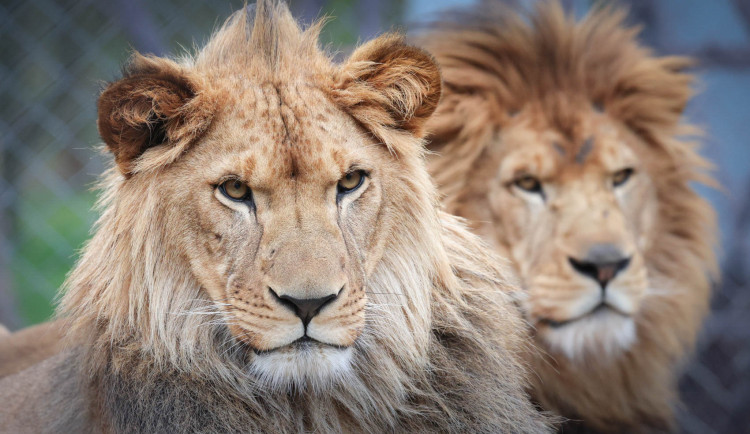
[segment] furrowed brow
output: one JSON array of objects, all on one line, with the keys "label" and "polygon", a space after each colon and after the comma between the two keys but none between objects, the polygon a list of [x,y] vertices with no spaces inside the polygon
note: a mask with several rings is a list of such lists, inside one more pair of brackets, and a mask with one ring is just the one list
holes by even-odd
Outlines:
[{"label": "furrowed brow", "polygon": [[590,138],[585,139],[581,147],[575,157],[576,164],[582,164],[593,149],[594,141],[592,137],[588,137]]}]

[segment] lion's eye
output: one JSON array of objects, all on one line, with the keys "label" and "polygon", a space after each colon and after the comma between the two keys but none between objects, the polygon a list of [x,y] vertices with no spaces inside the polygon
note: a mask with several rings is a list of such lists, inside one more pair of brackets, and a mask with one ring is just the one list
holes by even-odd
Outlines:
[{"label": "lion's eye", "polygon": [[534,177],[529,175],[525,175],[513,181],[513,184],[517,187],[525,191],[535,193],[539,193],[542,191],[542,187],[541,183],[538,179]]},{"label": "lion's eye", "polygon": [[220,184],[219,188],[222,193],[228,198],[234,201],[245,201],[249,199],[251,195],[251,191],[249,187],[241,181],[237,179],[231,179]]},{"label": "lion's eye", "polygon": [[348,173],[343,177],[339,180],[337,188],[340,194],[344,194],[352,192],[359,188],[363,183],[365,177],[365,173],[361,170],[357,170]]},{"label": "lion's eye", "polygon": [[632,175],[634,171],[632,168],[625,168],[614,173],[612,179],[613,186],[616,187],[620,186],[626,183]]}]

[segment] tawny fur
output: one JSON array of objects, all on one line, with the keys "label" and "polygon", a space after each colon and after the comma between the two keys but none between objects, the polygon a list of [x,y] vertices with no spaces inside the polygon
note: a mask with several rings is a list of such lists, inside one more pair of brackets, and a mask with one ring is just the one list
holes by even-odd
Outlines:
[{"label": "tawny fur", "polygon": [[[583,423],[582,428],[610,432],[623,432],[674,429],[673,411],[678,402],[676,383],[683,362],[690,352],[707,311],[712,279],[716,278],[714,210],[690,187],[692,182],[715,184],[705,172],[710,166],[684,137],[694,136],[698,129],[680,122],[683,110],[691,94],[691,76],[683,71],[690,61],[680,57],[657,57],[636,42],[637,30],[623,25],[624,13],[607,9],[596,11],[580,21],[566,15],[557,2],[542,2],[533,14],[485,3],[473,11],[454,11],[426,29],[417,40],[439,60],[444,78],[444,96],[436,114],[429,121],[431,149],[437,153],[428,165],[444,198],[445,210],[469,219],[472,228],[512,261],[527,290],[542,277],[559,285],[546,291],[564,300],[571,285],[586,281],[569,269],[564,252],[554,253],[560,245],[570,245],[572,229],[577,225],[601,234],[611,229],[597,213],[599,205],[584,190],[577,193],[581,204],[553,203],[548,223],[518,221],[514,216],[525,212],[511,178],[502,178],[503,158],[509,151],[529,154],[512,164],[559,168],[543,175],[543,180],[563,186],[572,179],[584,188],[587,181],[576,180],[587,170],[604,164],[603,154],[632,153],[644,168],[632,182],[639,187],[641,208],[621,211],[617,205],[605,205],[619,216],[636,216],[620,226],[635,229],[634,240],[645,247],[630,268],[638,270],[640,306],[635,314],[636,341],[613,356],[604,351],[570,359],[537,335],[538,352],[528,354],[536,374],[533,394],[542,407]],[[528,319],[533,322],[543,303],[532,290],[523,306]],[[584,162],[589,131],[604,131],[608,137],[595,143],[595,155]],[[589,214],[566,214],[566,207],[590,207]],[[548,300],[545,308],[554,313],[566,306]],[[526,272],[547,267],[544,277]],[[598,191],[603,182],[597,180],[591,189]],[[518,227],[531,225],[523,234]]]},{"label": "tawny fur", "polygon": [[[66,286],[59,313],[68,323],[71,349],[0,383],[0,401],[14,403],[0,411],[5,431],[106,432],[546,432],[546,421],[529,402],[521,353],[526,350],[525,324],[511,304],[517,288],[505,268],[459,220],[439,212],[435,191],[425,167],[422,145],[423,125],[439,101],[440,73],[428,54],[405,45],[399,36],[384,36],[361,47],[345,65],[334,65],[317,47],[319,23],[302,32],[284,5],[259,1],[254,21],[243,11],[235,14],[196,56],[174,61],[136,55],[123,80],[110,85],[100,98],[99,127],[117,165],[102,179],[101,218]],[[336,266],[344,271],[344,294],[318,315],[332,323],[328,330],[347,332],[336,338],[352,348],[352,369],[331,381],[294,381],[285,386],[257,377],[250,368],[259,355],[252,350],[294,333],[267,335],[295,318],[288,309],[269,300],[266,288],[242,283],[269,276],[288,281],[306,273],[318,283]],[[347,172],[350,159],[373,165],[356,205],[347,205],[350,219],[328,222],[335,198],[336,181]],[[255,208],[228,202],[205,179],[225,165],[256,189]],[[263,244],[263,237],[275,232],[283,240],[286,223],[310,243],[298,247],[286,263],[277,258],[287,253]],[[268,209],[288,200],[288,208],[270,217]],[[301,257],[317,261],[325,270],[312,269]],[[317,184],[326,184],[325,193],[307,194]],[[249,226],[262,217],[262,231]]]},{"label": "tawny fur", "polygon": [[[58,353],[62,348],[62,339],[64,335],[63,321],[54,321],[30,327],[20,330],[11,334],[4,328],[0,328],[0,378],[17,373]],[[1,330],[6,330],[4,335]]]}]

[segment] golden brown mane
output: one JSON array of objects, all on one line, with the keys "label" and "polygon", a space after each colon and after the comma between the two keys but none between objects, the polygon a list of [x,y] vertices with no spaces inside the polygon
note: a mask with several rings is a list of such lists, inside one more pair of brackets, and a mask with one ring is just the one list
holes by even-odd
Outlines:
[{"label": "golden brown mane", "polygon": [[[497,144],[504,127],[524,108],[532,107],[563,136],[575,136],[579,118],[590,112],[603,113],[620,123],[645,144],[637,151],[647,164],[658,202],[658,217],[645,258],[651,288],[660,289],[644,302],[644,310],[637,320],[638,344],[615,364],[587,358],[583,369],[570,362],[541,355],[530,358],[540,379],[533,393],[544,407],[603,430],[618,426],[665,428],[671,423],[678,368],[692,347],[707,309],[711,285],[716,276],[714,211],[692,188],[691,183],[715,184],[706,172],[710,165],[697,153],[695,144],[687,137],[696,135],[698,128],[682,123],[682,112],[691,94],[692,76],[683,70],[692,63],[684,57],[657,57],[636,42],[637,29],[624,26],[625,12],[605,8],[596,10],[580,21],[568,16],[557,2],[542,2],[532,14],[486,3],[472,11],[452,11],[428,27],[417,40],[437,58],[443,72],[445,93],[437,112],[427,125],[432,131],[430,149],[438,153],[429,164],[443,197],[446,211],[471,218],[463,209],[487,193],[468,187],[478,165],[488,149]],[[503,244],[498,248],[506,254],[511,246]],[[492,239],[503,240],[505,235],[498,233]]]}]

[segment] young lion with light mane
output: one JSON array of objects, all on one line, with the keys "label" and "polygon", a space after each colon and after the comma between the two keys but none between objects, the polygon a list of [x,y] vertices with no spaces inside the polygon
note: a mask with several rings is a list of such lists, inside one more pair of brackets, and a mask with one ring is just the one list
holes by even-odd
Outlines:
[{"label": "young lion with light mane", "polygon": [[683,138],[695,130],[679,123],[690,94],[691,77],[682,71],[690,63],[682,57],[655,57],[635,41],[636,30],[621,25],[625,14],[601,9],[576,24],[556,3],[544,1],[533,16],[487,5],[472,12],[452,12],[419,39],[437,58],[444,73],[444,98],[427,128],[434,131],[431,147],[438,155],[429,163],[448,211],[470,219],[473,229],[513,262],[528,294],[521,308],[535,327],[535,340],[541,351],[528,357],[536,374],[533,394],[542,407],[583,422],[583,428],[604,431],[631,432],[672,428],[678,369],[691,349],[707,309],[712,278],[716,274],[713,247],[715,227],[713,209],[690,188],[693,181],[712,183],[704,172],[708,165]]},{"label": "young lion with light mane", "polygon": [[456,219],[438,212],[435,190],[425,169],[421,139],[425,122],[437,105],[441,88],[439,71],[429,54],[405,44],[399,35],[385,35],[362,46],[341,66],[333,65],[317,46],[319,23],[302,32],[284,5],[260,1],[253,19],[245,10],[235,14],[195,57],[175,61],[136,54],[125,70],[124,78],[107,86],[99,100],[99,130],[117,165],[104,179],[101,219],[68,283],[59,312],[69,321],[68,350],[0,382],[0,421],[7,432],[546,432],[546,423],[526,397],[524,369],[518,358],[524,347],[524,324],[509,303],[514,288],[497,261]]}]

